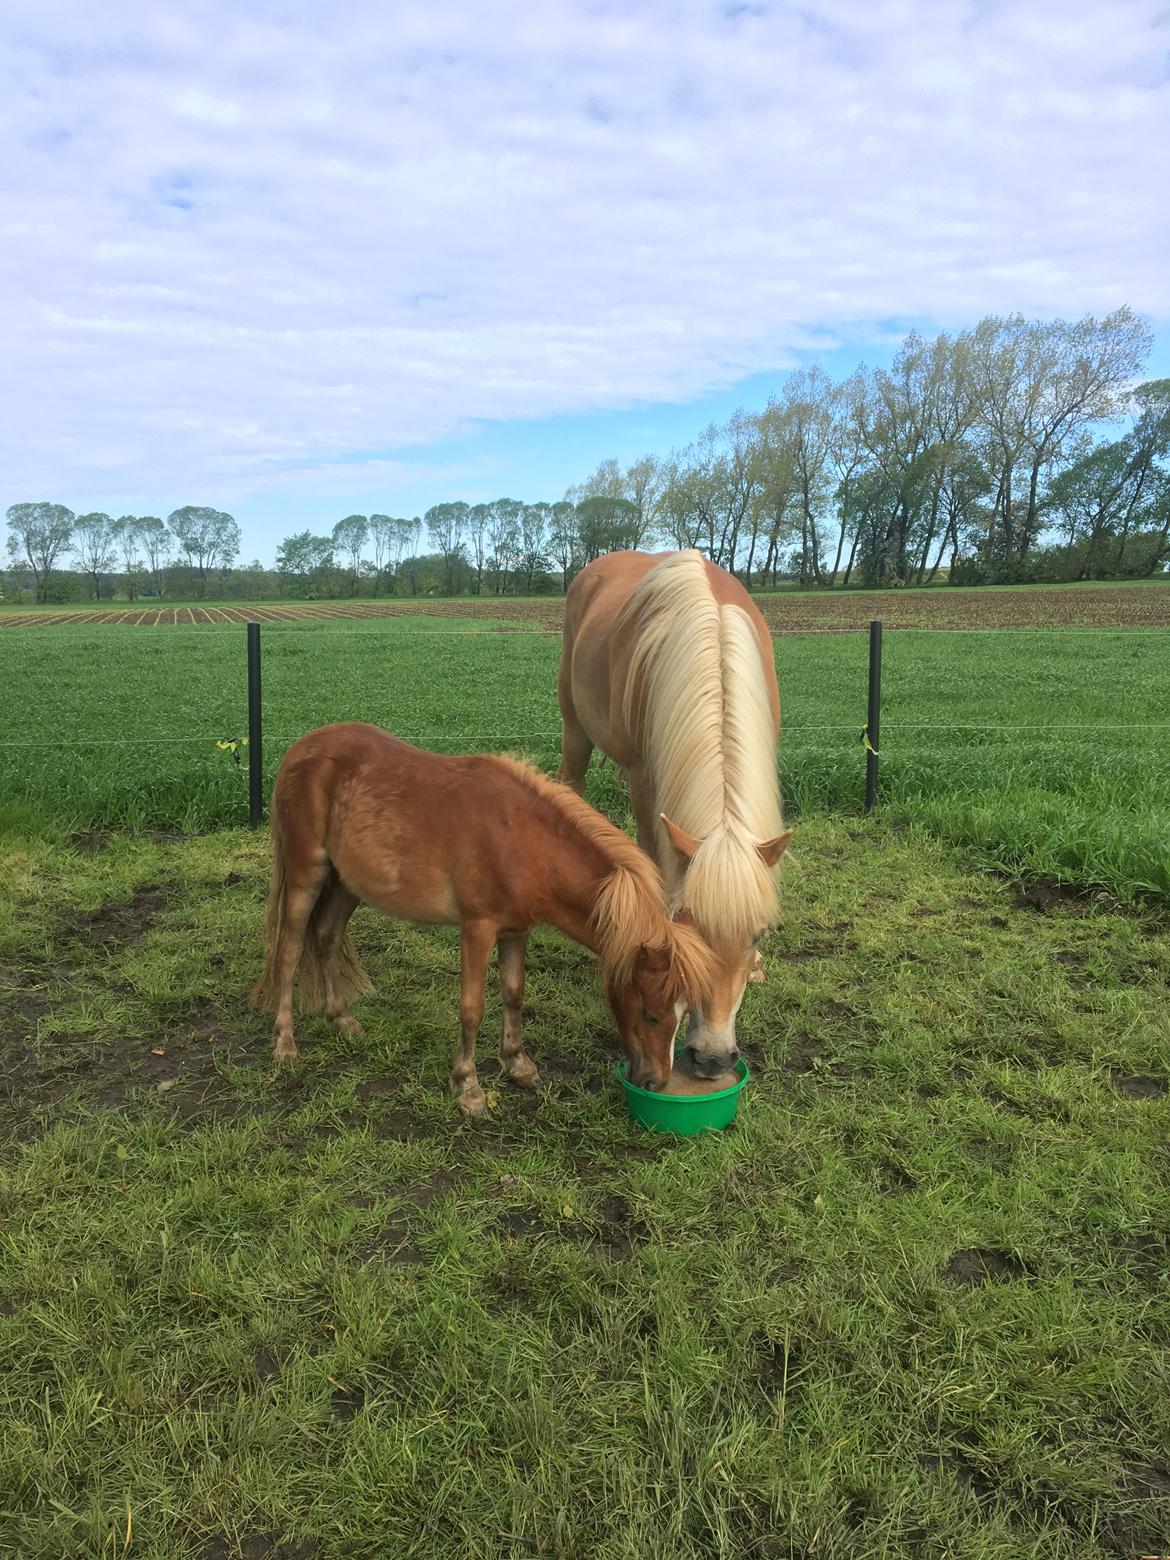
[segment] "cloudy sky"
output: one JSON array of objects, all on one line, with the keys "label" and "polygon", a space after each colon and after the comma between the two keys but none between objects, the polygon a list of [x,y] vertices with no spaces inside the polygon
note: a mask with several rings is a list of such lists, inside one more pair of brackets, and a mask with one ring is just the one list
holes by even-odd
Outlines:
[{"label": "cloudy sky", "polygon": [[358,510],[416,514],[441,498],[556,497],[603,457],[668,451],[738,405],[760,405],[788,368],[815,358],[834,372],[885,358],[904,329],[960,327],[991,311],[1073,316],[1132,304],[1158,332],[1152,370],[1170,374],[1170,24],[1159,0],[808,0],[808,4],[488,0],[386,6],[10,0],[0,44],[0,320],[3,326],[1,504],[45,497],[81,509],[162,513],[190,501],[228,509],[243,523],[245,554],[270,558],[281,535]]}]

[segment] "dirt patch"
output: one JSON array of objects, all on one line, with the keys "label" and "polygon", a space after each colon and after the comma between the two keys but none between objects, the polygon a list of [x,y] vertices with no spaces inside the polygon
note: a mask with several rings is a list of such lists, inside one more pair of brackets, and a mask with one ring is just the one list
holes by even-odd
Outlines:
[{"label": "dirt patch", "polygon": [[835,1023],[843,1023],[857,1018],[856,1009],[845,1003],[831,999],[819,1003],[819,1012],[828,1020]]},{"label": "dirt patch", "polygon": [[1114,1087],[1129,1098],[1140,1099],[1159,1097],[1167,1093],[1168,1085],[1166,1079],[1148,1075],[1130,1075],[1117,1068],[1110,1068],[1110,1079]]},{"label": "dirt patch", "polygon": [[408,1219],[402,1215],[396,1215],[384,1221],[377,1230],[361,1239],[353,1255],[354,1264],[361,1266],[373,1261],[389,1262],[397,1266],[411,1267],[423,1264],[425,1260],[423,1253],[413,1242],[414,1232]]},{"label": "dirt patch", "polygon": [[825,1042],[809,1035],[803,1031],[799,1031],[790,1039],[782,1064],[784,1071],[799,1073],[808,1073],[816,1070],[826,1049]]},{"label": "dirt patch", "polygon": [[151,929],[155,920],[167,907],[170,891],[157,884],[149,883],[140,886],[129,901],[104,905],[92,912],[65,918],[62,924],[69,935],[91,947],[132,946],[140,942]]},{"label": "dirt patch", "polygon": [[256,1382],[262,1386],[279,1377],[282,1371],[283,1361],[278,1355],[261,1346],[254,1351],[251,1362],[251,1372]]},{"label": "dirt patch", "polygon": [[1022,1261],[1011,1252],[984,1248],[968,1248],[954,1253],[943,1268],[943,1277],[952,1282],[975,1287],[991,1282],[1006,1282],[1026,1276],[1027,1270]]},{"label": "dirt patch", "polygon": [[631,1208],[625,1197],[615,1194],[603,1199],[599,1207],[599,1228],[591,1236],[591,1243],[613,1257],[623,1260],[631,1256],[635,1246],[648,1238],[650,1234],[648,1226]]},{"label": "dirt patch", "polygon": [[426,1180],[402,1191],[400,1195],[415,1207],[421,1209],[429,1208],[434,1202],[459,1185],[462,1176],[456,1171],[439,1171]]},{"label": "dirt patch", "polygon": [[951,1432],[950,1444],[921,1454],[918,1459],[920,1466],[951,1483],[961,1491],[969,1491],[982,1506],[994,1503],[998,1487],[990,1472],[971,1454],[977,1450],[979,1443],[973,1431],[958,1430]]},{"label": "dirt patch", "polygon": [[344,1385],[338,1383],[330,1398],[330,1412],[333,1419],[341,1423],[348,1423],[365,1407],[365,1390],[360,1384]]},{"label": "dirt patch", "polygon": [[1017,884],[1013,908],[1044,913],[1058,912],[1075,915],[1082,915],[1087,907],[1087,900],[1083,890],[1077,890],[1047,878]]},{"label": "dirt patch", "polygon": [[534,1240],[549,1237],[557,1237],[560,1233],[544,1221],[534,1210],[514,1210],[500,1216],[496,1221],[496,1226],[503,1236],[506,1243],[513,1243],[523,1239]]}]

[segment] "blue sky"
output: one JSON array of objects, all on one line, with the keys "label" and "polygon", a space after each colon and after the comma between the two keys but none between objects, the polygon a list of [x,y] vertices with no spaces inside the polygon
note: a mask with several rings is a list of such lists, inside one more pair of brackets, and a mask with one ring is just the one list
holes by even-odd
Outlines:
[{"label": "blue sky", "polygon": [[1170,123],[1166,13],[1145,0],[825,0],[815,7],[666,0],[462,0],[381,8],[190,0],[181,6],[100,8],[70,0],[16,0],[0,44],[0,316],[6,348],[0,387],[0,505],[43,496],[83,509],[162,514],[184,502],[214,503],[241,520],[245,555],[271,559],[279,537],[305,525],[322,531],[351,510],[417,514],[441,498],[556,497],[604,458],[669,452],[740,406],[761,406],[789,368],[819,360],[834,374],[888,358],[904,329],[959,329],[987,313],[1078,316],[1129,304],[1151,320],[1158,342],[1149,372],[1170,373]]}]

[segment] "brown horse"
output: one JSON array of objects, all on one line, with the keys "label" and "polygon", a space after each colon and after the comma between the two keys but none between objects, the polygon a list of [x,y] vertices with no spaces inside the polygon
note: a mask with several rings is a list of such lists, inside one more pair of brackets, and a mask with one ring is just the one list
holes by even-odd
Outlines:
[{"label": "brown horse", "polygon": [[519,1086],[536,1087],[539,1074],[523,1047],[521,1024],[526,943],[532,927],[546,922],[598,953],[607,993],[634,1082],[658,1090],[669,1080],[675,1034],[687,1006],[707,999],[714,958],[694,929],[671,921],[660,873],[633,841],[569,790],[513,759],[491,756],[442,756],[423,751],[372,725],[349,723],[322,727],[295,741],[282,760],[272,798],[273,865],[266,926],[267,962],[251,1000],[276,1014],[274,1057],[295,1062],[292,997],[298,962],[302,1007],[321,1008],[340,1033],[361,1033],[347,1005],[351,995],[371,989],[346,928],[360,901],[403,920],[461,926],[461,1041],[449,1081],[465,1113],[482,1112],[486,1099],[475,1074],[475,1043],[483,1014],[486,971],[493,945],[498,945],[503,1007],[502,1065]]},{"label": "brown horse", "polygon": [[568,591],[558,689],[563,722],[561,778],[581,793],[594,746],[620,764],[627,775],[640,845],[658,860],[678,912],[693,921],[720,961],[710,998],[692,1011],[685,1054],[694,1072],[713,1077],[726,1070],[738,1058],[734,1023],[747,981],[764,977],[756,945],[778,912],[774,870],[792,835],[783,829],[776,764],[780,704],[771,635],[742,584],[693,550],[663,555],[629,552],[602,556],[579,573]]}]

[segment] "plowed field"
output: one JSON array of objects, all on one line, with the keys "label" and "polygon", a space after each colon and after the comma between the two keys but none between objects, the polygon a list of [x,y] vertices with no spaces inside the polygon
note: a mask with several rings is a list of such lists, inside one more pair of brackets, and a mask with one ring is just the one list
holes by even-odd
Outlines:
[{"label": "plowed field", "polygon": [[[872,618],[881,618],[886,628],[928,628],[950,630],[1073,627],[1170,627],[1170,583],[1137,587],[1111,585],[1025,589],[930,590],[903,592],[791,592],[755,598],[774,634],[851,631],[861,628]],[[378,620],[402,615],[461,619],[489,617],[559,633],[563,622],[563,599],[479,597],[444,600],[336,601],[254,605],[131,606],[118,608],[0,611],[0,627],[40,627],[101,624],[134,626],[227,625],[253,620],[273,622]]]}]

